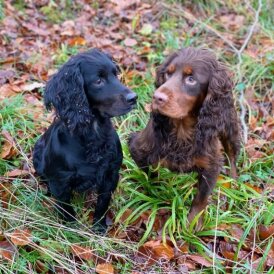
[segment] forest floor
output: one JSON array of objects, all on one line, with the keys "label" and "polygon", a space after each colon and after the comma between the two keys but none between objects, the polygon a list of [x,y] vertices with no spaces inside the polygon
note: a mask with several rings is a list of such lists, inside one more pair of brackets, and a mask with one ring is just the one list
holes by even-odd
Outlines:
[{"label": "forest floor", "polygon": [[[14,273],[139,273],[273,273],[274,257],[274,203],[273,141],[274,137],[274,102],[273,91],[274,53],[273,32],[274,20],[270,1],[171,1],[112,0],[108,1],[63,0],[57,1],[40,0],[34,1],[0,1],[0,204],[0,273]],[[138,94],[138,107],[125,117],[112,119],[122,142],[124,157],[120,181],[107,216],[109,227],[108,233],[103,237],[90,232],[93,212],[94,196],[74,194],[73,205],[77,213],[77,223],[65,224],[58,217],[54,208],[54,200],[46,194],[46,187],[35,174],[31,160],[34,143],[50,124],[54,113],[47,113],[43,106],[43,88],[51,75],[74,54],[96,47],[111,54],[121,67],[121,80]],[[163,168],[157,168],[158,178],[151,178],[138,169],[128,152],[127,137],[130,132],[144,128],[149,116],[148,108],[154,88],[155,70],[169,53],[186,46],[205,47],[213,50],[221,61],[228,65],[233,74],[235,99],[243,131],[243,144],[238,163],[238,179],[234,180],[224,175],[220,176],[205,213],[204,226],[197,232],[194,223],[187,227],[186,217],[195,192],[196,174],[175,174]]]}]

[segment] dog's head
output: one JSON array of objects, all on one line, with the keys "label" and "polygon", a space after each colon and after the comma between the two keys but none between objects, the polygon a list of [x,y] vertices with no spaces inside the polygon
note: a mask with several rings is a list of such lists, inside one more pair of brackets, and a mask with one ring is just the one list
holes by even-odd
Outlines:
[{"label": "dog's head", "polygon": [[48,109],[53,105],[56,110],[57,114],[67,125],[71,131],[84,128],[98,115],[102,117],[112,117],[125,114],[131,110],[136,104],[137,95],[121,83],[117,77],[118,71],[118,67],[113,61],[111,57],[97,49],[95,49],[79,54],[71,58],[50,80],[46,85],[45,94],[45,104]]},{"label": "dog's head", "polygon": [[[209,102],[216,101],[218,105],[218,99],[228,91],[231,91],[232,83],[228,76],[225,67],[217,61],[215,56],[209,50],[190,48],[185,48],[169,56],[165,62],[157,70],[156,84],[157,90],[154,92],[152,106],[152,110],[160,113],[171,118],[182,119],[190,115],[199,113],[202,107],[206,107],[208,101]],[[224,106],[220,106],[220,111]]]}]

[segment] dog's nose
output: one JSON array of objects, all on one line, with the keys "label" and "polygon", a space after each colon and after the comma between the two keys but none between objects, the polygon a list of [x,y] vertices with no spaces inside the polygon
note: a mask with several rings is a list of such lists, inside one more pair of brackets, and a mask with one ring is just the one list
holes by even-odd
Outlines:
[{"label": "dog's nose", "polygon": [[166,94],[159,91],[156,91],[153,96],[153,98],[154,102],[158,104],[159,105],[163,105],[166,101],[167,103],[168,97]]},{"label": "dog's nose", "polygon": [[131,92],[126,95],[126,99],[127,103],[132,104],[132,105],[135,104],[138,97],[136,93],[132,92]]}]

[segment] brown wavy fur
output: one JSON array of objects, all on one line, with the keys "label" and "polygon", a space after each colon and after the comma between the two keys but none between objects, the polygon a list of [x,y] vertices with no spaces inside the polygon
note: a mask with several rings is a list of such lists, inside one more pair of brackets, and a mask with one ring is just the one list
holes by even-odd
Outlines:
[{"label": "brown wavy fur", "polygon": [[[207,205],[207,200],[215,184],[223,163],[223,149],[227,155],[231,168],[230,175],[236,178],[236,161],[240,148],[240,137],[237,114],[234,105],[232,90],[233,84],[225,66],[216,60],[215,56],[209,50],[190,48],[185,48],[170,55],[162,65],[158,68],[155,85],[157,89],[154,94],[151,117],[145,129],[130,136],[129,143],[131,155],[139,167],[145,169],[150,165],[155,165],[159,163],[173,171],[181,172],[198,171],[198,192],[193,202],[189,215],[189,222]],[[177,101],[182,97],[191,98],[194,103],[190,106],[185,105],[182,110],[189,107],[189,112],[178,118],[172,117],[174,109],[180,114],[180,106]],[[157,93],[166,95],[167,100],[165,112],[153,102]],[[182,88],[185,78],[191,74],[198,82],[193,90],[188,91],[188,87]],[[166,75],[172,71],[172,76]],[[189,101],[182,101],[183,105]]]}]

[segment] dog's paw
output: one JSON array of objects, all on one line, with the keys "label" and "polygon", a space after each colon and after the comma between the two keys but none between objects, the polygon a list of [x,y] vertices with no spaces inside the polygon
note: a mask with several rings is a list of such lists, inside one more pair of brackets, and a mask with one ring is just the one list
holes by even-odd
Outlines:
[{"label": "dog's paw", "polygon": [[61,207],[63,208],[57,208],[59,217],[63,219],[63,221],[68,222],[75,222],[76,220],[75,216],[76,216],[75,212],[72,207],[65,207],[67,208]]},{"label": "dog's paw", "polygon": [[94,223],[91,229],[93,233],[94,232],[96,234],[101,235],[105,235],[107,231],[108,225],[107,227],[106,223],[96,222],[98,223]]}]

